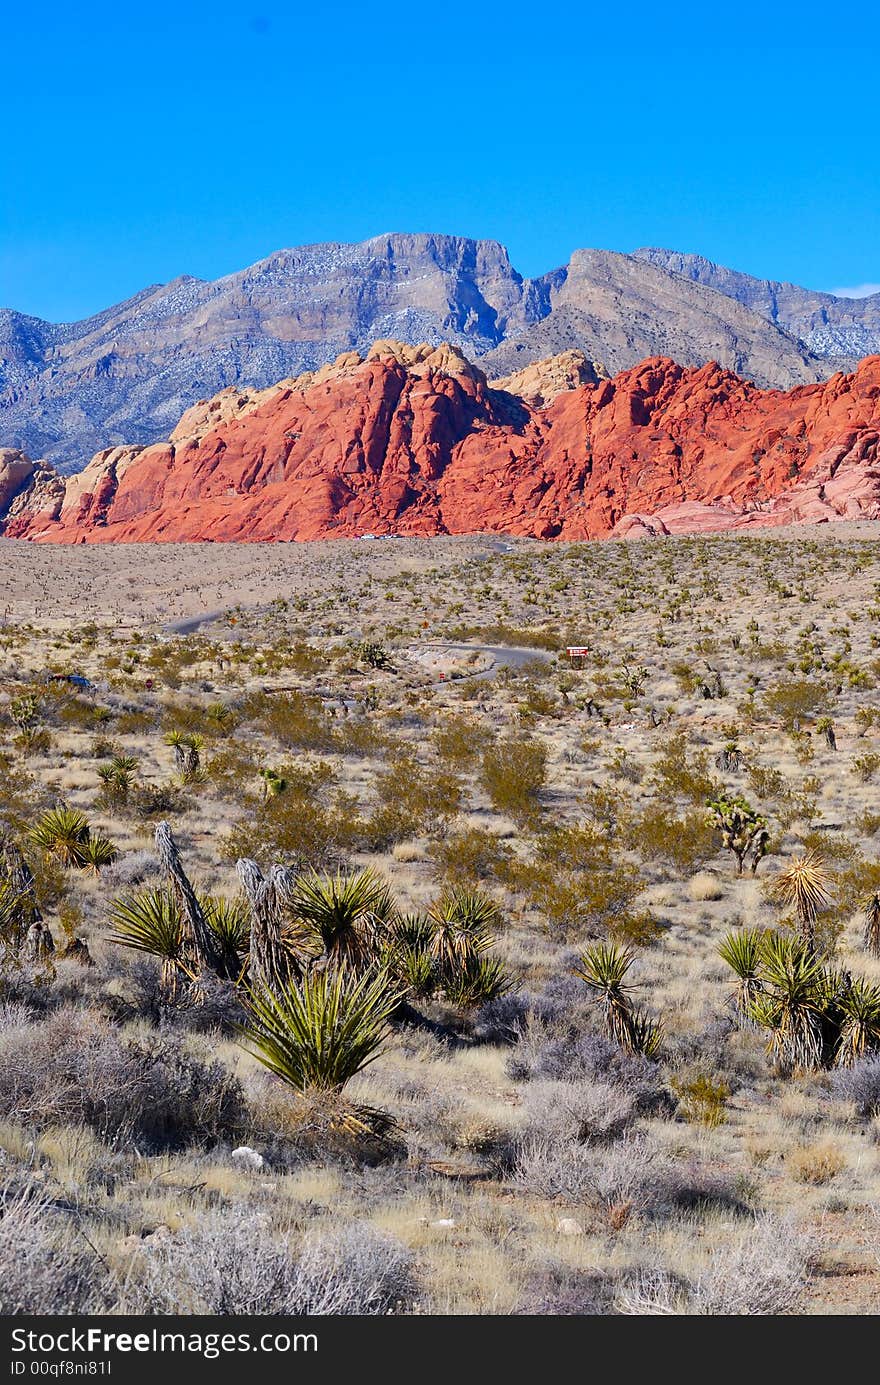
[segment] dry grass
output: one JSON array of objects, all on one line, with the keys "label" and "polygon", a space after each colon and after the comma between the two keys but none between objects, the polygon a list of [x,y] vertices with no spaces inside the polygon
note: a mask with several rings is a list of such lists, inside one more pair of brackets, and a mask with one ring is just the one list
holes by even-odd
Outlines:
[{"label": "dry grass", "polygon": [[[396,543],[57,550],[0,542],[10,614],[0,632],[0,816],[20,835],[39,812],[61,799],[117,844],[118,862],[96,876],[35,859],[40,905],[57,941],[85,939],[95,966],[61,960],[34,977],[6,967],[0,997],[0,1043],[7,1058],[0,1136],[5,1168],[68,1200],[114,1277],[138,1262],[155,1301],[203,1308],[223,1266],[214,1233],[218,1210],[285,1250],[278,1282],[290,1303],[309,1235],[335,1247],[353,1225],[371,1228],[346,1251],[353,1275],[332,1302],[451,1313],[861,1311],[877,1275],[872,1208],[880,1202],[880,1076],[871,1057],[847,1071],[779,1077],[759,1033],[733,1023],[733,977],[716,952],[728,930],[785,926],[784,910],[765,884],[807,849],[827,861],[835,896],[818,925],[839,966],[878,982],[880,961],[863,951],[860,891],[880,884],[870,758],[880,750],[879,572],[872,529],[831,525],[822,530],[591,546],[514,542],[504,554],[483,538]],[[496,944],[518,988],[484,1012],[458,1013],[440,998],[418,1005],[377,1062],[351,1085],[352,1098],[390,1113],[401,1134],[391,1163],[375,1165],[341,1142],[319,1147],[304,1134],[309,1112],[267,1081],[235,1042],[226,1000],[170,1015],[157,1007],[155,970],[110,943],[109,901],[124,888],[157,881],[151,841],[157,817],[168,817],[199,887],[235,894],[234,850],[274,844],[286,858],[380,869],[406,911],[425,910],[446,881],[480,885],[499,903],[505,923]],[[664,1022],[664,1046],[656,1066],[615,1052],[572,969],[585,942],[598,935],[634,945],[635,1001]],[[170,1053],[218,1064],[241,1106],[235,1115],[171,1103],[159,1133],[144,1119],[148,1090],[131,1081],[146,1050],[179,1097],[194,1073],[172,1075]],[[704,800],[710,786],[744,796],[769,819],[770,851],[752,878],[704,827]],[[37,1252],[23,1264],[38,1305],[53,1256],[66,1266],[67,1310],[118,1293],[54,1223],[32,1233]],[[204,738],[200,774],[181,786],[167,733],[194,730]],[[117,755],[136,761],[128,801],[103,797],[100,772]],[[9,712],[16,698],[34,693],[45,738],[25,745]],[[370,1287],[387,1248],[403,1275],[392,1302]],[[95,689],[83,695],[43,680],[46,672],[86,674]],[[591,647],[586,668],[572,671],[555,652],[568,642]],[[262,1151],[264,1168],[245,1171],[229,1157],[237,1142]],[[226,615],[182,636],[167,622],[223,609]],[[200,1277],[183,1282],[187,1255],[196,1245]],[[274,799],[262,769],[286,783]],[[832,717],[836,752],[817,723]]]}]

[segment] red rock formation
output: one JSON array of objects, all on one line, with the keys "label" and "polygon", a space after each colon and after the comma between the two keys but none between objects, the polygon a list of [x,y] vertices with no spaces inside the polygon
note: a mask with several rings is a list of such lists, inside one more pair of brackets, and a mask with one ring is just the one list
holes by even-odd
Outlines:
[{"label": "red rock formation", "polygon": [[561,392],[542,409],[490,384],[455,348],[413,348],[379,342],[364,362],[351,352],[333,366],[258,394],[232,391],[188,412],[169,443],[104,451],[67,484],[62,504],[45,505],[46,486],[13,502],[5,534],[59,542],[311,539],[372,533],[430,534],[488,531],[571,540],[617,533],[677,532],[843,518],[880,518],[880,356],[866,358],[855,373],[785,392],[760,390],[714,364],[690,370],[658,357],[614,377]]}]

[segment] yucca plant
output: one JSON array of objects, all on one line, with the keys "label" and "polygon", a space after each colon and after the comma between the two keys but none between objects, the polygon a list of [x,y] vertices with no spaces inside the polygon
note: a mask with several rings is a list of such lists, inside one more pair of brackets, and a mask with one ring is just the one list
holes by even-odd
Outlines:
[{"label": "yucca plant", "polygon": [[737,1014],[741,1022],[751,1023],[752,1007],[761,990],[760,972],[762,951],[765,934],[763,929],[740,929],[727,935],[718,948],[718,955],[731,967],[740,982],[734,1000]]},{"label": "yucca plant", "polygon": [[483,891],[452,886],[444,891],[428,912],[434,929],[431,948],[439,968],[453,970],[468,959],[488,950],[492,943],[492,932],[500,926],[503,919],[498,905]]},{"label": "yucca plant", "polygon": [[632,1012],[629,1022],[629,1032],[628,1047],[634,1052],[652,1061],[656,1061],[660,1055],[663,1038],[663,1027],[661,1022],[652,1020],[644,1010],[639,1009]]},{"label": "yucca plant", "polygon": [[97,875],[102,867],[108,866],[116,860],[118,853],[116,846],[107,838],[103,836],[90,834],[80,848],[81,864]]},{"label": "yucca plant", "polygon": [[23,915],[27,902],[10,880],[0,879],[0,943],[5,951],[17,954],[24,940],[28,926]]},{"label": "yucca plant", "polygon": [[469,954],[457,965],[444,971],[442,978],[442,987],[446,1001],[460,1009],[469,1009],[492,1001],[511,990],[514,983],[501,959],[479,954]]},{"label": "yucca plant", "polygon": [[157,958],[161,963],[161,982],[163,990],[168,997],[176,995],[181,979],[195,980],[198,970],[189,951],[182,915],[174,894],[164,888],[146,888],[118,897],[113,903],[110,916],[114,929],[111,940],[118,944]]},{"label": "yucca plant", "polygon": [[436,962],[432,952],[434,926],[431,919],[422,914],[395,915],[382,926],[379,935],[379,954],[382,964],[397,981],[415,995],[429,995],[436,987],[438,980]]},{"label": "yucca plant", "polygon": [[340,872],[333,874],[314,873],[302,876],[297,880],[290,897],[290,910],[293,916],[315,930],[329,963],[363,968],[371,964],[375,955],[377,931],[380,925],[395,913],[394,904],[388,884],[374,871],[367,869],[355,874]]},{"label": "yucca plant", "polygon": [[867,900],[864,907],[864,943],[866,950],[876,956],[880,956],[880,892],[873,892]]},{"label": "yucca plant", "polygon": [[81,811],[64,807],[57,807],[44,813],[29,834],[30,840],[47,854],[59,860],[64,866],[78,868],[84,864],[83,849],[90,836],[89,823]]},{"label": "yucca plant", "polygon": [[204,738],[197,733],[174,731],[165,736],[166,743],[173,749],[176,767],[184,784],[197,781],[201,776],[201,753],[204,748]]},{"label": "yucca plant", "polygon": [[111,760],[99,767],[97,772],[103,786],[103,793],[106,800],[119,804],[127,802],[133,784],[138,762],[134,757],[125,755],[114,755]]},{"label": "yucca plant", "polygon": [[813,852],[808,852],[796,859],[773,881],[771,888],[774,894],[795,910],[801,939],[809,951],[815,951],[815,932],[818,913],[830,903],[831,876],[822,859]]},{"label": "yucca plant", "polygon": [[761,968],[762,989],[752,1003],[751,1013],[756,1022],[770,1031],[769,1050],[782,1072],[821,1067],[825,1057],[825,1037],[829,999],[829,977],[821,963],[801,940],[776,934],[767,934],[762,945]]},{"label": "yucca plant", "polygon": [[634,950],[612,943],[595,943],[587,948],[581,958],[580,965],[574,971],[596,995],[602,1012],[604,1025],[610,1037],[622,1046],[628,1046],[630,1024],[633,1008],[631,999],[632,987],[624,983],[635,956]]},{"label": "yucca plant", "polygon": [[217,940],[227,973],[231,975],[237,968],[240,973],[248,952],[250,933],[250,916],[247,902],[241,898],[231,898],[206,894],[198,897],[207,924]]},{"label": "yucca plant", "polygon": [[298,1093],[316,1092],[337,1093],[357,1074],[377,1058],[387,1038],[389,1020],[402,998],[402,992],[392,984],[386,972],[353,973],[350,969],[328,969],[313,972],[275,992],[252,992],[247,1000],[248,1022],[242,1032],[249,1049],[262,1064]]},{"label": "yucca plant", "polygon": [[837,999],[840,1012],[840,1030],[834,1061],[837,1066],[849,1066],[872,1049],[880,1048],[880,987],[859,977],[842,989]]}]

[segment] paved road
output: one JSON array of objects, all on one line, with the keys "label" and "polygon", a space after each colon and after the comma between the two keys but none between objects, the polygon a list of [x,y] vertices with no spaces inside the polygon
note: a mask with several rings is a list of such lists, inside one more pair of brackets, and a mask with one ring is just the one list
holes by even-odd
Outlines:
[{"label": "paved road", "polygon": [[434,651],[439,655],[446,655],[454,658],[464,657],[473,652],[488,654],[493,661],[488,668],[470,673],[458,673],[454,680],[459,682],[462,677],[478,680],[493,679],[503,667],[518,669],[536,660],[550,661],[552,655],[545,650],[541,649],[507,646],[497,646],[447,642],[423,642],[409,647],[411,651],[430,650]]}]

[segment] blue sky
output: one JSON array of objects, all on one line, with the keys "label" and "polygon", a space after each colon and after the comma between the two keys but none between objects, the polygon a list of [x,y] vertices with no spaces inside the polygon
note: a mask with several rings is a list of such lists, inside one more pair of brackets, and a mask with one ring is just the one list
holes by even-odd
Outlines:
[{"label": "blue sky", "polygon": [[576,246],[629,250],[650,244],[694,251],[756,274],[829,289],[880,283],[880,127],[876,82],[880,29],[876,7],[763,4],[593,7],[386,0],[279,6],[264,0],[187,4],[49,3],[6,8],[2,40],[6,125],[0,177],[0,304],[57,320],[77,318],[182,272],[213,279],[286,246],[324,240],[355,240],[390,230],[436,230],[499,239],[522,272],[534,275],[564,262]]}]

